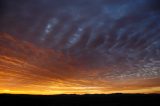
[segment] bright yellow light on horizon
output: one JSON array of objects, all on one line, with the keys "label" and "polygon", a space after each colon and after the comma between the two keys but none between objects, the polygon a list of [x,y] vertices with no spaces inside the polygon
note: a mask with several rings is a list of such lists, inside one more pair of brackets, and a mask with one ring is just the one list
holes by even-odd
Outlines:
[{"label": "bright yellow light on horizon", "polygon": [[39,95],[50,95],[65,94],[80,94],[78,95],[85,94],[104,94],[119,93],[146,93],[144,94],[151,93],[160,93],[160,87],[156,87],[143,89],[127,90],[119,90],[115,91],[117,90],[110,91],[104,90],[104,89],[103,87],[101,91],[101,88],[91,88],[91,87],[87,89],[84,88],[86,87],[64,87],[62,91],[62,89],[60,90],[56,89],[58,90],[17,90],[19,89],[15,90],[11,90],[7,89],[3,90],[0,90],[0,93],[17,94],[24,94]]}]

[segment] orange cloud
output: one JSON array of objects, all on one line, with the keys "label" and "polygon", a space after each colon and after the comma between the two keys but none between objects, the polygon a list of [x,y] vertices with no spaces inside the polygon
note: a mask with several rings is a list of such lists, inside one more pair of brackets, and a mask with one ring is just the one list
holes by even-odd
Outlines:
[{"label": "orange cloud", "polygon": [[41,48],[28,42],[19,40],[12,37],[8,34],[2,33],[0,35],[0,93],[7,93],[30,94],[83,94],[90,93],[88,94],[101,93],[115,93],[119,92],[130,93],[147,93],[147,92],[151,93],[160,91],[160,84],[158,83],[160,79],[143,79],[145,80],[139,79],[129,79],[116,81],[109,78],[103,79],[101,74],[104,72],[104,69],[88,69],[81,67],[76,64],[78,60],[77,60],[70,56],[67,56],[60,52],[55,51],[51,49]]}]

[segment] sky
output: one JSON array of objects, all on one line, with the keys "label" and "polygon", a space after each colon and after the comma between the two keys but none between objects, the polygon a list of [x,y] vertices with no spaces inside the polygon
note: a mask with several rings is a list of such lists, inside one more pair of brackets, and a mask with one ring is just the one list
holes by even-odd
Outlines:
[{"label": "sky", "polygon": [[32,94],[92,94],[99,93],[97,94],[120,93],[160,93],[160,6],[160,0],[22,0],[1,0],[0,3],[0,78],[0,93]]}]

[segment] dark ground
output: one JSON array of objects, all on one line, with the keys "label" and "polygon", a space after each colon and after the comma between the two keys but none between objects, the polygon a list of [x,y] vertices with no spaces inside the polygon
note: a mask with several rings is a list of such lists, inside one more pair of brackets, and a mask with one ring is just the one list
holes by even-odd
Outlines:
[{"label": "dark ground", "polygon": [[101,95],[52,95],[48,96],[40,95],[19,95],[5,94],[1,94],[0,97],[0,106],[7,106],[5,105],[14,106],[36,106],[85,106],[83,105],[92,106],[147,106],[160,106],[160,94],[119,94]]}]

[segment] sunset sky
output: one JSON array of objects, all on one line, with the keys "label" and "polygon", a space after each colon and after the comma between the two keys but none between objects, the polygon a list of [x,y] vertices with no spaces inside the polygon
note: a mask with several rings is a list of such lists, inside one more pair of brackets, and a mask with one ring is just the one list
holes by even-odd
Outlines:
[{"label": "sunset sky", "polygon": [[160,0],[1,0],[0,3],[0,78],[0,93],[27,94],[97,94],[120,93],[160,93],[160,6]]}]

